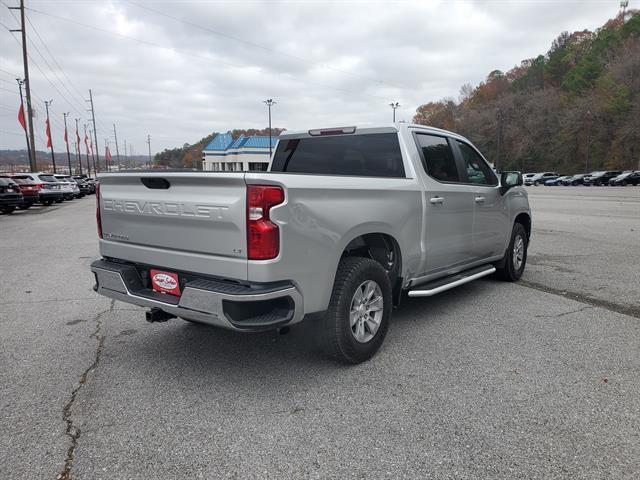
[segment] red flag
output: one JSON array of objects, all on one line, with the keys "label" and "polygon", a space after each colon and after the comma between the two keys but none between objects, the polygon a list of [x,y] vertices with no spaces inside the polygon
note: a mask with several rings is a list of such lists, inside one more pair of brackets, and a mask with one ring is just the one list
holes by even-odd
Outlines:
[{"label": "red flag", "polygon": [[18,114],[18,120],[22,127],[25,131],[26,133],[26,125],[24,112],[24,108],[22,104],[21,103]]},{"label": "red flag", "polygon": [[51,134],[49,120],[48,118],[45,123],[46,125],[47,147],[48,148],[52,148]]},{"label": "red flag", "polygon": [[65,125],[64,138],[64,139],[68,150],[69,147],[67,131],[67,129]]},{"label": "red flag", "polygon": [[105,157],[106,161],[110,161],[112,160],[112,156],[110,150],[108,146],[106,146],[105,149]]},{"label": "red flag", "polygon": [[90,154],[89,140],[85,132],[84,142],[86,147],[87,156],[88,155]]},{"label": "red flag", "polygon": [[90,153],[93,157],[93,148],[91,139],[89,139],[89,145]]},{"label": "red flag", "polygon": [[76,139],[78,151],[80,150],[80,139],[77,127],[76,130]]}]

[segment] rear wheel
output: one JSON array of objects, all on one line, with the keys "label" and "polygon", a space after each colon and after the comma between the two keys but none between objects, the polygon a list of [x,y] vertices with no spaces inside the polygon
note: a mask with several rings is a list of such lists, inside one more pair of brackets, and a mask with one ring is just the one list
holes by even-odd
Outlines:
[{"label": "rear wheel", "polygon": [[512,232],[511,239],[503,260],[497,270],[497,274],[506,281],[514,282],[520,279],[524,271],[526,264],[528,243],[528,239],[526,231],[523,225],[519,223],[515,223]]},{"label": "rear wheel", "polygon": [[25,210],[29,209],[32,205],[31,203],[27,203],[17,207],[21,210]]},{"label": "rear wheel", "polygon": [[16,207],[14,206],[8,206],[4,207],[0,207],[0,211],[5,214],[11,214],[15,211]]},{"label": "rear wheel", "polygon": [[41,202],[43,206],[48,206],[52,205],[53,201],[54,200],[46,200]]},{"label": "rear wheel", "polygon": [[532,184],[535,186],[539,186],[540,184],[540,182],[538,181],[536,181]]},{"label": "rear wheel", "polygon": [[375,354],[383,342],[388,329],[392,305],[392,287],[387,273],[379,263],[369,258],[357,257],[346,257],[340,261],[331,297],[330,305],[323,322],[323,335],[328,353],[343,362],[355,364],[366,361]]}]

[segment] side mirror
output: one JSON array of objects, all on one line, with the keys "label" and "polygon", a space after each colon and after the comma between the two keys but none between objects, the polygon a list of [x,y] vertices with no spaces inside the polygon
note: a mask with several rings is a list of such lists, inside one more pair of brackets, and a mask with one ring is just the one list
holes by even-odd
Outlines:
[{"label": "side mirror", "polygon": [[513,171],[506,171],[501,173],[500,191],[503,195],[510,189],[514,187],[523,185],[523,180],[521,172]]}]

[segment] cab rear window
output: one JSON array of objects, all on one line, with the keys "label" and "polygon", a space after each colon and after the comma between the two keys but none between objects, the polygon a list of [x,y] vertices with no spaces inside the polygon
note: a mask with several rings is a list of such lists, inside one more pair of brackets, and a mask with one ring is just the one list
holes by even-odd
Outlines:
[{"label": "cab rear window", "polygon": [[379,133],[373,134],[330,136],[314,138],[284,139],[280,140],[274,156],[271,171],[278,172],[303,173],[311,174],[383,177],[405,177],[405,173],[397,133]]}]

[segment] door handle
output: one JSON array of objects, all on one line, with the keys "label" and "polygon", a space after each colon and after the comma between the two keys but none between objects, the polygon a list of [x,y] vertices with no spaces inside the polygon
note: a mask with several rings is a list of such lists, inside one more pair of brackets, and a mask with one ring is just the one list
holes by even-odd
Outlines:
[{"label": "door handle", "polygon": [[478,203],[483,203],[485,201],[485,197],[483,196],[476,196],[475,198],[475,202]]},{"label": "door handle", "polygon": [[430,203],[435,205],[438,204],[443,204],[444,202],[444,198],[442,197],[437,196],[435,197],[430,198]]}]

